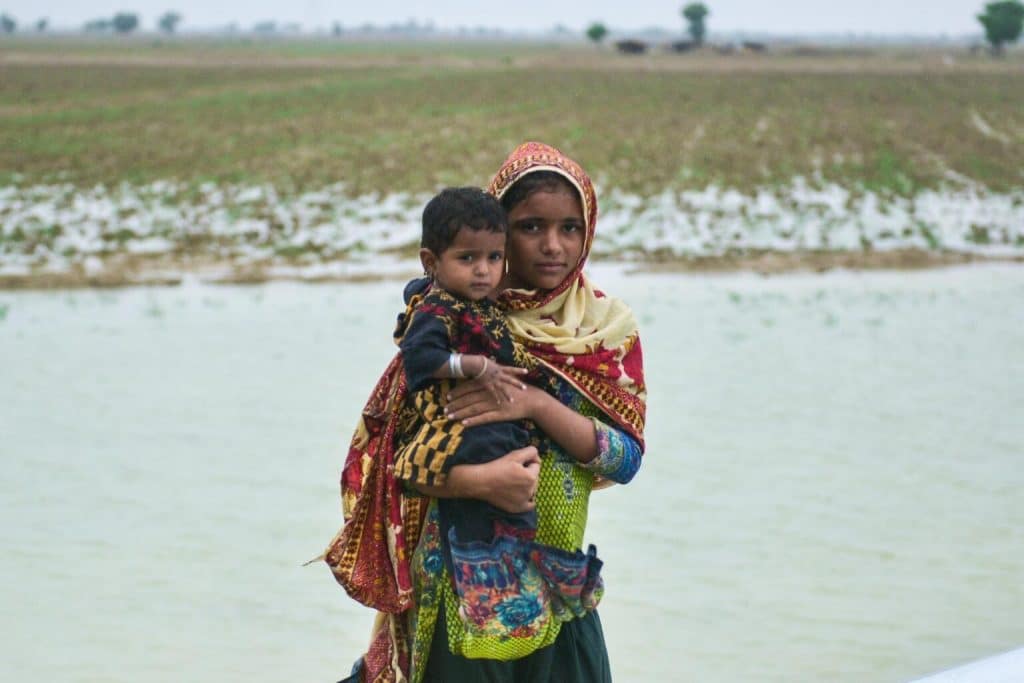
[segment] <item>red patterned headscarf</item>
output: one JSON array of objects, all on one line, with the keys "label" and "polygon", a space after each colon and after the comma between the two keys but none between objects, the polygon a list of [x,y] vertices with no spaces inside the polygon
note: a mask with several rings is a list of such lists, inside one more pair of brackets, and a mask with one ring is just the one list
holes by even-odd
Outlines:
[{"label": "red patterned headscarf", "polygon": [[508,311],[509,327],[529,351],[589,399],[618,425],[643,444],[646,391],[643,372],[642,353],[636,322],[631,311],[623,302],[596,289],[583,272],[594,238],[597,216],[597,202],[592,182],[580,165],[553,147],[537,142],[526,142],[515,149],[492,180],[488,191],[499,199],[519,180],[531,173],[553,171],[566,179],[579,194],[586,224],[586,232],[581,256],[571,273],[553,290],[508,289],[502,293],[500,300]]}]

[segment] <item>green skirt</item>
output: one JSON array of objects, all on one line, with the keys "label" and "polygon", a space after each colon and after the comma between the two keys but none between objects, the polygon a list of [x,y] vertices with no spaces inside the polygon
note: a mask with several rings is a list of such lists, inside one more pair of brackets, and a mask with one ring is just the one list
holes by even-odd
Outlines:
[{"label": "green skirt", "polygon": [[447,646],[447,639],[443,608],[438,613],[423,683],[611,683],[611,672],[601,624],[596,611],[563,624],[554,643],[520,659],[505,661],[482,659],[470,659],[452,654]]}]

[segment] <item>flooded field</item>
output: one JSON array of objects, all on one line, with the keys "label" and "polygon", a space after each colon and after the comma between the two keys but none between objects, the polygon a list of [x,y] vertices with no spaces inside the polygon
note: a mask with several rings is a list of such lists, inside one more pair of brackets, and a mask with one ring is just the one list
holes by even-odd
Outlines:
[{"label": "flooded field", "polygon": [[[393,271],[419,248],[421,209],[432,195],[404,193],[346,198],[344,183],[289,197],[271,186],[219,186],[210,182],[195,189],[168,181],[137,187],[126,185],[82,191],[71,185],[0,188],[0,288],[140,283],[172,280],[191,274],[208,279],[258,281],[287,277],[311,279]],[[910,252],[927,257],[1024,259],[1024,191],[993,193],[973,184],[920,192],[909,198],[868,191],[853,192],[838,185],[797,178],[786,186],[757,188],[747,194],[714,186],[647,197],[613,190],[602,194],[600,226],[593,253],[602,258],[690,263],[700,259],[724,266],[729,259],[754,264],[751,255],[773,254],[813,270],[816,258],[855,256],[867,267],[885,264],[894,252]]]},{"label": "flooded field", "polygon": [[[598,284],[633,304],[644,336],[651,395],[646,463],[633,484],[594,494],[588,536],[605,560],[607,591],[601,610],[616,680],[899,681],[1024,644],[1024,501],[1024,420],[1024,268],[992,265],[907,273],[753,276],[628,275],[623,267],[603,266],[593,272]],[[0,511],[8,527],[0,543],[8,632],[0,651],[12,680],[119,681],[336,680],[365,645],[371,615],[347,598],[323,566],[299,566],[321,551],[341,520],[336,481],[355,416],[393,350],[389,337],[402,283],[212,286],[0,293],[0,433],[5,475],[0,483]]]}]

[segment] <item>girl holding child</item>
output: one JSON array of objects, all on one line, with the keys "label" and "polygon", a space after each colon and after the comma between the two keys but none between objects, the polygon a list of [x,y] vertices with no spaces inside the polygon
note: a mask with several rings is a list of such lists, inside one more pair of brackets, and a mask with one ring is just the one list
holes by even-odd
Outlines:
[{"label": "girl holding child", "polygon": [[[582,271],[593,242],[597,211],[593,185],[579,165],[550,146],[526,142],[511,153],[487,189],[507,213],[507,236],[502,245],[491,230],[455,230],[454,247],[461,233],[482,238],[484,259],[494,260],[502,246],[507,265],[496,294],[484,294],[487,268],[468,274],[470,286],[448,303],[462,310],[490,310],[492,295],[501,311],[486,324],[436,308],[434,353],[411,382],[403,363],[410,329],[429,319],[420,305],[431,291],[415,283],[398,330],[404,347],[382,377],[365,408],[341,478],[346,524],[324,555],[336,577],[354,598],[378,610],[369,648],[346,681],[573,682],[601,683],[612,680],[596,605],[602,593],[596,551],[581,552],[590,493],[596,486],[628,482],[640,467],[646,399],[641,350],[636,322],[626,304],[597,290]],[[469,445],[483,428],[523,430],[505,443],[510,452],[479,455],[468,448],[440,446],[454,425]],[[447,250],[435,253],[425,245],[424,266],[434,269],[436,290],[449,290],[436,271]],[[459,320],[478,338],[470,344]],[[422,430],[437,429],[432,441]],[[430,401],[415,401],[426,390]]]}]

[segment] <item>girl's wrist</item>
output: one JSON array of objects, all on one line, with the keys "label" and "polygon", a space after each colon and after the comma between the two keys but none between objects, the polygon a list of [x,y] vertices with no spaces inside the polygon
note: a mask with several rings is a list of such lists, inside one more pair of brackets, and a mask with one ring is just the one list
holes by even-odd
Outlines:
[{"label": "girl's wrist", "polygon": [[457,465],[449,471],[447,481],[449,491],[453,497],[460,498],[480,498],[480,493],[482,489],[482,478],[479,476],[480,472],[478,467],[474,465]]},{"label": "girl's wrist", "polygon": [[536,417],[544,411],[546,399],[554,400],[550,395],[534,386],[528,384],[525,393],[525,403],[526,413],[525,418],[536,422]]}]

